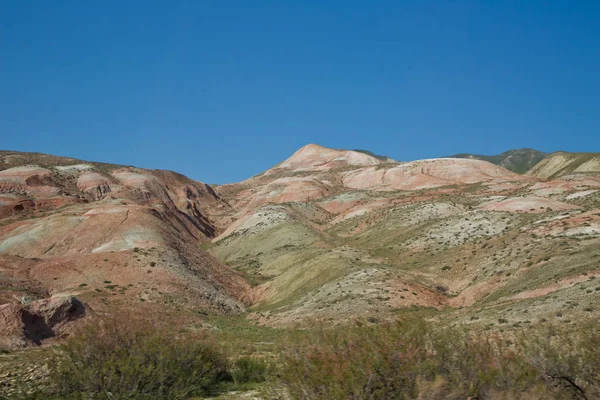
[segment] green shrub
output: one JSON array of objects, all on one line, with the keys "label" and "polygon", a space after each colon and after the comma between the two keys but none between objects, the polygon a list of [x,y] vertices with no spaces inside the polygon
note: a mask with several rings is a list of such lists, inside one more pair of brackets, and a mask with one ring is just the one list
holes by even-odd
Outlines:
[{"label": "green shrub", "polygon": [[205,334],[179,331],[168,326],[157,326],[156,322],[127,317],[121,317],[90,324],[57,349],[53,363],[52,379],[59,398],[88,399],[184,399],[196,395],[201,395],[227,376],[227,361],[215,348],[210,340]]},{"label": "green shrub", "polygon": [[266,381],[269,368],[267,362],[261,359],[254,357],[248,357],[247,356],[238,358],[234,363],[234,367],[232,369],[231,374],[236,385],[251,383],[257,383]]},{"label": "green shrub", "polygon": [[515,398],[526,393],[524,398],[539,398],[544,390],[543,383],[535,368],[528,364],[504,341],[492,336],[473,338],[460,328],[440,328],[416,319],[374,326],[359,326],[350,328],[322,330],[306,339],[290,338],[289,342],[283,344],[281,377],[294,399],[412,399],[419,398],[444,399],[465,398],[469,396],[489,398],[500,392],[511,395]]}]

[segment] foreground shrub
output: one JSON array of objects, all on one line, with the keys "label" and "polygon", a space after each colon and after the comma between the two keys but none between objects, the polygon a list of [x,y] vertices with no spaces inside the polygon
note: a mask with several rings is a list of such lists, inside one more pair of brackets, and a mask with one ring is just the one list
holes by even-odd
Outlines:
[{"label": "foreground shrub", "polygon": [[227,361],[215,348],[207,336],[200,333],[182,332],[167,326],[157,326],[155,322],[120,317],[87,326],[58,348],[54,362],[52,380],[56,384],[57,398],[114,399],[183,399],[202,394],[227,376]]},{"label": "foreground shrub", "polygon": [[265,382],[269,371],[269,366],[264,360],[254,357],[245,356],[236,360],[232,369],[231,374],[236,385],[241,385],[249,383]]},{"label": "foreground shrub", "polygon": [[559,393],[570,393],[571,398],[590,399],[600,399],[600,327],[594,322],[580,325],[572,330],[559,329],[554,326],[547,326],[540,328],[534,335],[525,333],[521,335],[518,345],[528,361],[549,386]]},{"label": "foreground shrub", "polygon": [[577,393],[569,388],[559,391],[549,386],[538,368],[523,355],[521,348],[491,335],[474,337],[461,328],[442,328],[416,319],[375,326],[361,326],[349,328],[324,330],[314,334],[291,339],[282,346],[282,378],[294,399],[464,399],[468,397],[504,399],[558,398],[577,398]]}]

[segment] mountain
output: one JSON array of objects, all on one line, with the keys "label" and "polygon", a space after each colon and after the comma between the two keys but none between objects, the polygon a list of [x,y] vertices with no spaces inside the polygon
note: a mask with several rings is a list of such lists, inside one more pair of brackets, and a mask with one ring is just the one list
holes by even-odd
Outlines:
[{"label": "mountain", "polygon": [[500,319],[520,324],[531,319],[529,312],[534,309],[536,318],[553,318],[565,302],[577,298],[580,306],[571,311],[574,319],[588,320],[594,312],[585,312],[598,298],[599,293],[593,290],[582,297],[580,287],[589,287],[586,281],[600,272],[593,260],[600,255],[600,174],[592,174],[581,179],[548,181],[518,174],[483,160],[463,158],[445,158],[390,164],[367,154],[359,157],[353,152],[334,150],[311,144],[299,150],[288,159],[260,175],[238,183],[215,187],[215,191],[231,206],[230,226],[213,241],[212,254],[248,277],[253,287],[247,296],[254,301],[249,318],[267,325],[290,325],[309,317],[338,322],[366,315],[387,318],[410,307],[428,307],[444,311],[443,317],[478,326],[494,324]]},{"label": "mountain", "polygon": [[[287,327],[311,319],[343,323],[359,316],[386,319],[410,309],[427,309],[443,319],[481,328],[495,326],[499,319],[516,325],[543,318],[554,321],[565,303],[578,305],[569,309],[569,320],[585,321],[598,316],[595,305],[600,299],[591,279],[600,276],[600,176],[593,157],[552,154],[546,160],[569,158],[561,163],[543,160],[536,174],[521,175],[493,163],[473,158],[439,158],[394,163],[361,151],[335,150],[310,143],[267,171],[241,182],[211,187],[174,172],[92,162],[34,153],[0,152],[0,318],[13,321],[48,304],[84,304],[98,314],[124,309],[166,312],[194,320],[207,315],[234,315],[260,325]],[[21,325],[13,323],[7,335],[15,335]],[[547,179],[568,169],[570,176]],[[20,335],[21,346],[28,335]]]},{"label": "mountain", "polygon": [[326,148],[315,144],[308,144],[297,151],[290,157],[271,170],[291,170],[295,171],[310,170],[324,170],[342,166],[359,166],[376,165],[381,164],[381,160],[371,155],[361,152],[345,150],[338,150]]},{"label": "mountain", "polygon": [[226,198],[229,204],[234,205],[234,210],[239,213],[263,204],[311,201],[352,190],[368,190],[385,191],[425,189],[497,179],[509,178],[517,180],[526,179],[503,168],[479,160],[440,159],[422,160],[406,163],[386,163],[372,156],[360,152],[330,149],[314,144],[310,144],[301,148],[286,160],[257,176],[239,183],[218,186],[217,192]]},{"label": "mountain", "polygon": [[500,154],[491,156],[463,153],[454,155],[450,158],[462,158],[483,160],[503,167],[514,172],[522,174],[526,172],[542,160],[548,154],[546,153],[532,149],[519,149],[517,150],[510,150]]},{"label": "mountain", "polygon": [[534,167],[527,172],[527,175],[546,179],[560,177],[573,174],[596,174],[600,173],[600,153],[579,153],[557,152],[549,155]]},{"label": "mountain", "polygon": [[[53,350],[47,345],[31,352],[17,349],[48,344],[72,335],[84,355],[95,358],[106,343],[113,347],[120,329],[143,336],[155,326],[173,326],[162,342],[170,354],[186,354],[176,337],[194,332],[213,336],[232,359],[248,355],[254,360],[281,358],[280,339],[301,347],[285,349],[290,361],[306,350],[296,341],[326,325],[333,335],[306,337],[306,344],[339,347],[339,340],[362,332],[355,343],[368,342],[371,335],[388,334],[390,343],[397,343],[396,328],[384,321],[425,319],[435,330],[455,325],[479,338],[501,338],[490,346],[533,333],[546,345],[548,330],[561,328],[561,332],[588,332],[600,315],[600,174],[595,154],[555,153],[545,159],[524,176],[492,163],[472,158],[439,158],[394,163],[364,152],[330,149],[311,143],[263,173],[237,183],[212,187],[174,172],[92,162],[35,153],[0,152],[0,397],[12,398],[14,386],[24,378],[23,390],[47,383],[48,374],[42,364]],[[343,357],[323,357],[328,366],[333,358],[341,360],[339,371],[347,367],[346,355],[359,364],[361,374],[370,367],[363,345],[341,346]],[[104,365],[73,364],[96,375],[123,366],[108,352]],[[288,398],[285,383],[278,378],[260,385],[269,398]],[[314,372],[317,394],[334,373]],[[104,318],[119,324],[98,340]],[[320,358],[314,351],[298,362],[306,366]],[[158,359],[134,341],[150,363]],[[462,349],[445,354],[461,363]],[[248,398],[244,391],[223,395],[233,399]],[[142,333],[134,322],[141,319],[148,321]],[[237,374],[246,361],[232,363]],[[593,342],[580,350],[593,354]],[[520,379],[519,362],[510,364]],[[289,370],[287,376],[312,377]],[[76,329],[87,322],[94,331]],[[169,355],[162,364],[177,365]],[[523,394],[522,398],[539,397],[537,392]],[[420,368],[422,357],[409,362]],[[80,375],[87,386],[91,374]],[[532,362],[540,360],[535,346]],[[487,358],[473,370],[491,363]],[[445,391],[431,398],[447,398]]]},{"label": "mountain", "polygon": [[245,309],[242,297],[247,285],[245,280],[211,255],[198,249],[225,229],[217,223],[217,216],[230,207],[208,186],[171,171],[154,170],[85,161],[42,154],[4,151],[0,153],[0,304],[27,303],[58,295],[75,297],[99,313],[118,308],[137,308],[143,303],[146,308],[201,310],[217,313],[238,313]]}]

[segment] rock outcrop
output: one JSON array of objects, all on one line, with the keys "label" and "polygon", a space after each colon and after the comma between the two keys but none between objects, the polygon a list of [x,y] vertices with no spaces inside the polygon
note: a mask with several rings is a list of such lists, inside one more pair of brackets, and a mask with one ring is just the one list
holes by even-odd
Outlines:
[{"label": "rock outcrop", "polygon": [[46,339],[64,335],[69,329],[69,325],[73,322],[86,316],[89,312],[86,305],[73,296],[54,296],[49,298],[34,301],[27,304],[12,303],[0,305],[0,347],[7,349],[15,349],[35,345],[39,345]]}]

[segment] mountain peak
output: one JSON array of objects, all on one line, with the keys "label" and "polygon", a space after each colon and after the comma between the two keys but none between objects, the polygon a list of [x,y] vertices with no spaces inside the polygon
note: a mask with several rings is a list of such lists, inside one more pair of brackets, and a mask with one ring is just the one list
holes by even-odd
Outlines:
[{"label": "mountain peak", "polygon": [[298,171],[305,170],[327,170],[346,165],[363,166],[377,165],[383,162],[375,157],[365,153],[349,150],[338,150],[325,147],[314,143],[310,143],[302,147],[298,150],[290,157],[277,166],[278,169],[285,169]]}]

